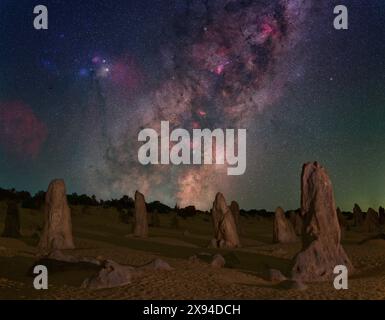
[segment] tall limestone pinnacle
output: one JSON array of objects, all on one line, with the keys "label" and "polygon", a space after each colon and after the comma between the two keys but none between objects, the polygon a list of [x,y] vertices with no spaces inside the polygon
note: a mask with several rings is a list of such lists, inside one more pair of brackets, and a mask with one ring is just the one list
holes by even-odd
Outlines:
[{"label": "tall limestone pinnacle", "polygon": [[222,193],[218,193],[213,204],[212,213],[212,219],[214,231],[214,238],[211,244],[215,247],[224,248],[235,248],[240,246],[240,242],[234,217],[229,207],[227,206],[226,201]]},{"label": "tall limestone pinnacle", "polygon": [[49,252],[55,250],[68,249],[72,249],[75,247],[73,242],[71,218],[71,211],[68,205],[66,192],[65,181],[56,179],[52,181],[49,186],[45,197],[44,216],[45,222],[41,238],[39,244],[39,250]]},{"label": "tall limestone pinnacle", "polygon": [[298,239],[293,226],[291,222],[286,218],[284,210],[280,207],[278,208],[277,208],[275,212],[273,232],[273,242],[276,243],[292,243],[298,241]]},{"label": "tall limestone pinnacle", "polygon": [[146,205],[144,195],[137,191],[135,193],[135,215],[134,236],[144,238],[148,237],[148,221]]},{"label": "tall limestone pinnacle", "polygon": [[353,267],[340,242],[341,238],[341,232],[336,210],[332,184],[325,169],[316,162],[308,163],[303,166],[301,181],[301,212],[303,219],[302,250],[298,253],[294,259],[294,265],[292,269],[292,278],[304,281],[326,281],[334,278],[333,269],[338,265],[343,265],[347,267],[349,272],[353,271]]}]

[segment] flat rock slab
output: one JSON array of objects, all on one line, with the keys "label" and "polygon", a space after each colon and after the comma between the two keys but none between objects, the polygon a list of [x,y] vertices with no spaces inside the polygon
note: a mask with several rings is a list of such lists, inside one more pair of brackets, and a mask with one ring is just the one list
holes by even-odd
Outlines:
[{"label": "flat rock slab", "polygon": [[149,263],[142,266],[137,267],[125,265],[121,265],[113,261],[109,260],[104,262],[101,270],[96,274],[85,280],[82,285],[82,288],[85,288],[94,290],[111,288],[125,286],[132,283],[133,279],[142,275],[150,271],[170,271],[174,269],[166,262],[160,259],[155,259]]},{"label": "flat rock slab", "polygon": [[118,287],[127,285],[131,283],[133,276],[135,272],[135,268],[130,266],[123,266],[116,263],[114,261],[108,260],[103,264],[103,268],[96,274],[85,280],[81,286],[82,288],[93,289],[104,289]]}]

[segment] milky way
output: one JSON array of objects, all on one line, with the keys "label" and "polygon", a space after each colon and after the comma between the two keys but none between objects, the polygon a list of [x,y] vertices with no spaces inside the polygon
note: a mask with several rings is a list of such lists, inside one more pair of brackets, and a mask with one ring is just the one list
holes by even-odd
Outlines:
[{"label": "milky way", "polygon": [[[152,128],[159,130],[161,120],[170,121],[171,129],[180,127],[190,130],[194,128],[248,128],[253,125],[254,117],[279,100],[287,83],[300,65],[301,58],[297,49],[306,31],[306,22],[312,1],[280,1],[263,2],[258,1],[211,1],[207,4],[203,1],[192,1],[176,19],[169,31],[169,40],[161,47],[161,62],[158,66],[161,80],[149,91],[132,101],[133,108],[122,108],[120,119],[111,120],[109,137],[102,163],[89,173],[89,189],[94,185],[95,193],[105,196],[113,194],[131,194],[138,189],[152,199],[158,199],[170,203],[175,202],[182,206],[193,204],[206,209],[217,191],[226,192],[230,187],[224,166],[162,166],[144,167],[139,165],[137,159],[137,134],[141,128]],[[115,82],[125,84],[124,93],[141,77],[135,69],[132,76],[125,74],[124,63],[117,63],[121,70],[115,77]],[[127,103],[122,96],[107,85],[105,90],[115,104]],[[91,152],[85,161],[94,162],[95,154]],[[97,147],[98,153],[105,148]],[[120,127],[118,136],[114,131]]]},{"label": "milky way", "polygon": [[[349,30],[336,30],[333,25],[335,1],[293,0],[185,0],[44,1],[49,11],[49,30],[34,30],[33,23],[35,1],[1,0],[0,11],[3,31],[0,37],[0,187],[36,192],[45,189],[52,179],[64,178],[69,192],[93,194],[102,199],[116,198],[126,194],[132,197],[136,188],[144,193],[148,201],[159,200],[171,206],[195,205],[203,209],[210,208],[216,192],[222,191],[228,201],[235,200],[245,209],[262,208],[273,210],[279,205],[286,209],[299,207],[301,165],[306,162],[318,161],[327,168],[333,182],[337,205],[347,211],[357,202],[362,208],[384,206],[384,139],[385,121],[383,69],[384,65],[385,7],[383,0],[342,0],[337,3],[346,5],[349,12]],[[247,129],[247,169],[243,176],[227,176],[227,165],[165,165],[141,166],[137,158],[139,148],[138,133],[144,128],[158,129],[162,120],[169,121],[172,129],[181,127],[190,131],[195,128]]]}]

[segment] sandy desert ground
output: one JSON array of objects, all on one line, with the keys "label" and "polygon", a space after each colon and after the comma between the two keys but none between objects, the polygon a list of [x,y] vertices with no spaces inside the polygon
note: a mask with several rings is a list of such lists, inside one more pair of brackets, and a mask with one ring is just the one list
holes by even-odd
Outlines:
[{"label": "sandy desert ground", "polygon": [[[241,217],[242,236],[241,234],[242,249],[207,249],[212,236],[212,225],[208,215],[199,215],[192,218],[179,218],[179,228],[172,227],[173,213],[160,215],[161,228],[150,228],[150,235],[148,239],[134,238],[131,234],[131,226],[120,221],[118,212],[113,209],[94,208],[85,212],[81,207],[72,207],[72,220],[76,249],[68,251],[72,256],[95,257],[113,260],[121,264],[142,265],[156,258],[160,258],[168,262],[175,270],[169,271],[155,271],[147,273],[126,286],[112,289],[94,290],[81,289],[80,286],[84,279],[96,272],[92,270],[67,270],[49,274],[49,290],[38,291],[33,288],[33,278],[28,275],[28,270],[36,260],[38,237],[36,233],[37,228],[43,224],[42,212],[28,209],[21,209],[22,239],[0,238],[0,299],[385,299],[385,240],[372,240],[360,245],[361,240],[371,236],[353,229],[348,231],[342,243],[357,270],[349,277],[349,290],[336,290],[331,282],[316,283],[308,284],[307,290],[287,289],[282,285],[268,281],[267,270],[271,268],[278,269],[285,273],[290,268],[291,260],[300,248],[300,243],[288,245],[272,244],[273,219],[251,218]],[[226,258],[226,268],[217,269],[210,266],[211,254],[220,253]],[[0,231],[3,227],[6,208],[6,203],[0,203]],[[195,255],[200,258],[197,262],[188,259]]]}]

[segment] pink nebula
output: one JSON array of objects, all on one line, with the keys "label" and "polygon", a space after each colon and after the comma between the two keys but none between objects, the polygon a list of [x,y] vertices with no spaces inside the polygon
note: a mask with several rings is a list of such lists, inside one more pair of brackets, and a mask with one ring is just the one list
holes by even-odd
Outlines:
[{"label": "pink nebula", "polygon": [[39,119],[37,117],[29,106],[22,102],[18,101],[14,101],[12,102],[0,102],[0,145],[6,152],[19,157],[28,158],[36,158],[40,152],[41,148],[47,137],[48,131],[46,125]]},{"label": "pink nebula", "polygon": [[214,72],[218,75],[220,75],[224,72],[225,66],[225,64],[221,64],[217,66]]},{"label": "pink nebula", "polygon": [[112,65],[111,70],[111,79],[114,84],[126,90],[130,91],[135,90],[139,87],[143,80],[143,75],[138,66],[135,62],[133,58],[128,55],[125,55],[119,59]]},{"label": "pink nebula", "polygon": [[206,112],[202,110],[198,110],[198,115],[202,117],[204,117],[208,114]]}]

